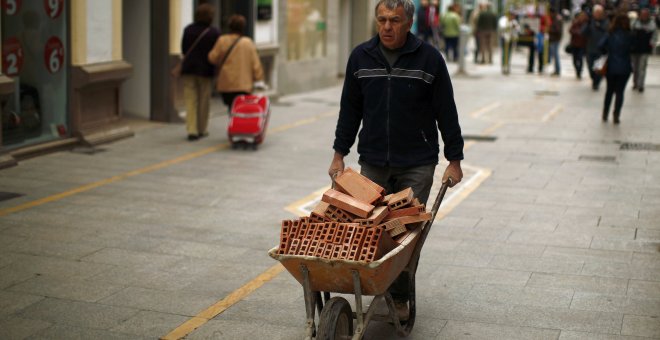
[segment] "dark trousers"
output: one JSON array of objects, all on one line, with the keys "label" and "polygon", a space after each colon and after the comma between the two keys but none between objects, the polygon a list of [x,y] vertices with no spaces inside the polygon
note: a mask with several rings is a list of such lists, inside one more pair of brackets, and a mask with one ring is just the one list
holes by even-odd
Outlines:
[{"label": "dark trousers", "polygon": [[598,89],[599,86],[602,79],[602,76],[598,74],[593,71],[593,67],[595,62],[601,55],[597,53],[596,53],[591,52],[586,54],[587,65],[590,77],[592,80],[592,88],[597,89]]},{"label": "dark trousers", "polygon": [[612,98],[613,94],[615,97],[615,102],[613,115],[615,120],[619,119],[622,106],[623,105],[625,88],[628,80],[630,76],[629,72],[628,74],[622,75],[607,75],[606,80],[607,84],[605,97],[603,113],[603,118],[607,118],[609,111]]},{"label": "dark trousers", "polygon": [[226,93],[222,93],[222,95],[223,101],[228,108],[228,111],[231,112],[233,102],[236,97],[240,95],[246,95],[250,93],[244,92],[224,92]]},{"label": "dark trousers", "polygon": [[528,73],[532,73],[534,68],[536,49],[536,48],[533,42],[531,43],[525,44],[528,48],[528,60],[527,71]]},{"label": "dark trousers", "polygon": [[580,48],[574,47],[573,50],[572,55],[573,65],[576,72],[578,78],[582,78],[581,77],[583,66],[584,55],[585,51],[584,48]]},{"label": "dark trousers", "polygon": [[[450,60],[456,62],[458,59],[458,37],[445,37],[445,52],[447,60],[450,61]],[[452,50],[453,54],[453,58],[450,58],[449,54],[449,50]]]},{"label": "dark trousers", "polygon": [[[431,190],[436,164],[411,167],[382,167],[370,165],[360,160],[361,174],[365,176],[386,189],[386,193],[395,193],[409,187],[413,190],[414,196],[418,198],[421,203],[426,204]],[[395,302],[407,302],[409,298],[410,287],[409,286],[409,273],[405,271],[399,275],[388,289]]]}]

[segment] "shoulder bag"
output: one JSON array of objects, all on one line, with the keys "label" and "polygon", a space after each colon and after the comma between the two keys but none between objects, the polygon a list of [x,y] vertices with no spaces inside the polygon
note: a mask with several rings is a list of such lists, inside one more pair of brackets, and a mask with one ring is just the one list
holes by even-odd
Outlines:
[{"label": "shoulder bag", "polygon": [[176,78],[180,77],[181,75],[182,65],[190,51],[192,51],[200,41],[203,36],[210,30],[210,27],[208,27],[199,35],[188,50],[183,56],[183,58],[173,67],[171,71],[171,75]]}]

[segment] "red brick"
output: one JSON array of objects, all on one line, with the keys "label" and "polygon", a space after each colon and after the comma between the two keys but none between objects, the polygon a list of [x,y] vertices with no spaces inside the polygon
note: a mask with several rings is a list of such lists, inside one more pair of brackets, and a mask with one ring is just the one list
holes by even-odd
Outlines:
[{"label": "red brick", "polygon": [[401,225],[389,230],[388,231],[391,237],[395,237],[398,235],[405,233],[407,230],[407,228],[403,225]]},{"label": "red brick", "polygon": [[368,218],[364,219],[356,219],[355,222],[357,222],[364,226],[374,226],[379,224],[387,215],[389,211],[387,206],[379,206],[374,208],[374,209]]},{"label": "red brick", "polygon": [[384,219],[384,221],[388,221],[398,217],[416,215],[425,212],[425,208],[424,205],[419,205],[417,206],[412,206],[390,211]]},{"label": "red brick", "polygon": [[353,222],[356,217],[356,216],[353,215],[343,210],[333,206],[332,207],[331,205],[326,213],[328,218],[333,221],[344,223],[349,223]]},{"label": "red brick", "polygon": [[432,213],[428,212],[430,213],[422,213],[417,215],[400,217],[396,219],[395,219],[391,221],[398,220],[403,224],[407,225],[420,222],[424,222],[430,220],[432,217]]},{"label": "red brick", "polygon": [[395,210],[403,207],[411,203],[413,199],[413,192],[411,188],[407,188],[399,192],[394,193],[388,201],[388,205],[391,210]]},{"label": "red brick", "polygon": [[347,168],[342,174],[335,179],[335,184],[339,191],[349,195],[362,202],[370,204],[373,204],[381,199],[384,189],[350,168]]},{"label": "red brick", "polygon": [[336,228],[335,235],[332,243],[339,244],[341,244],[343,240],[346,229],[346,224],[342,223],[339,223]]},{"label": "red brick", "polygon": [[310,239],[306,238],[304,239],[302,239],[296,255],[307,255],[307,253],[310,243]]},{"label": "red brick", "polygon": [[404,224],[401,222],[401,218],[397,218],[386,222],[385,223],[380,225],[379,227],[383,227],[385,230],[389,231],[396,228],[404,226],[404,228],[405,228]]},{"label": "red brick", "polygon": [[326,259],[330,259],[332,258],[332,254],[334,250],[334,244],[330,243],[326,243],[325,247],[323,251],[323,255],[322,257]]},{"label": "red brick", "polygon": [[330,204],[326,202],[320,201],[316,206],[312,212],[310,218],[316,220],[316,222],[322,222],[327,221],[326,213],[330,205]]},{"label": "red brick", "polygon": [[350,245],[348,244],[343,244],[341,250],[340,254],[339,259],[344,260],[348,259],[350,249]]},{"label": "red brick", "polygon": [[337,230],[338,223],[336,222],[330,222],[326,224],[325,228],[326,232],[325,237],[325,242],[328,243],[332,243],[334,242],[334,238]]},{"label": "red brick", "polygon": [[344,244],[351,244],[355,233],[356,228],[360,225],[356,223],[351,223],[353,224],[346,224],[345,234],[341,243]]},{"label": "red brick", "polygon": [[289,230],[291,226],[292,222],[289,220],[285,220],[283,221],[282,221],[280,237],[280,246],[278,252],[280,254],[285,254],[290,243],[290,232]]},{"label": "red brick", "polygon": [[315,256],[317,251],[317,248],[319,244],[319,241],[317,240],[312,240],[308,249],[306,255],[311,256]]},{"label": "red brick", "polygon": [[368,217],[371,212],[374,208],[374,206],[360,201],[350,196],[338,191],[333,189],[328,189],[323,195],[322,200],[325,202],[330,203],[330,205],[334,206],[360,217],[364,218]]},{"label": "red brick", "polygon": [[334,244],[333,250],[332,253],[332,259],[339,259],[341,254],[342,246],[341,244]]},{"label": "red brick", "polygon": [[315,254],[313,256],[319,257],[319,258],[323,256],[323,253],[326,246],[326,243],[322,242],[319,242],[317,246]]}]

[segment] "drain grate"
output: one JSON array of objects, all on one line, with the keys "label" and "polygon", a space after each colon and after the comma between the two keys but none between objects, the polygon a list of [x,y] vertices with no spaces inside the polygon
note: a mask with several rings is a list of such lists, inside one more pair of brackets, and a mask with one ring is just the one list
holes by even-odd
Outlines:
[{"label": "drain grate", "polygon": [[10,200],[11,199],[19,197],[24,196],[24,194],[15,193],[7,192],[0,192],[0,201]]},{"label": "drain grate", "polygon": [[492,142],[496,141],[497,137],[493,136],[485,135],[472,135],[466,134],[468,135],[463,135],[463,139],[467,141],[467,140],[471,140],[481,142]]},{"label": "drain grate", "polygon": [[613,163],[617,161],[615,156],[594,155],[580,155],[579,158],[580,161],[586,161],[605,162],[609,162]]},{"label": "drain grate", "polygon": [[97,153],[106,151],[106,149],[102,148],[92,147],[86,146],[82,146],[80,147],[76,147],[71,150],[72,153],[82,154],[89,155],[93,155]]},{"label": "drain grate", "polygon": [[625,142],[627,143],[622,143],[620,146],[620,150],[641,151],[660,151],[660,144],[644,143],[635,143]]},{"label": "drain grate", "polygon": [[535,94],[539,96],[557,96],[559,95],[559,91],[545,90],[537,90],[539,91],[535,91]]}]

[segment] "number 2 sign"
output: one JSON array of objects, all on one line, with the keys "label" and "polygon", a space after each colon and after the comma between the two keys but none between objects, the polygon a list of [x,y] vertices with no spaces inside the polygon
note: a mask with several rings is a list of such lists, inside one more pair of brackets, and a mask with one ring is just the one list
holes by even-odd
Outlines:
[{"label": "number 2 sign", "polygon": [[44,6],[46,13],[50,18],[54,19],[58,17],[62,12],[64,5],[63,0],[44,0]]},{"label": "number 2 sign", "polygon": [[15,76],[19,74],[21,70],[23,63],[23,50],[19,40],[15,37],[11,37],[2,42],[2,69],[3,73],[9,76]]},{"label": "number 2 sign", "polygon": [[46,67],[50,73],[56,73],[62,68],[64,60],[64,48],[62,43],[60,39],[56,36],[52,36],[47,40],[44,50],[44,59]]}]

